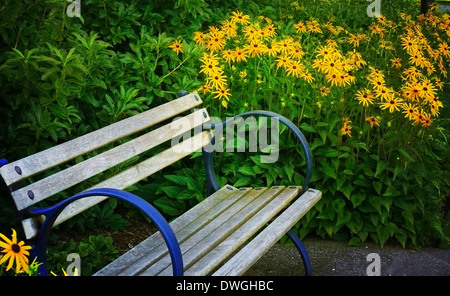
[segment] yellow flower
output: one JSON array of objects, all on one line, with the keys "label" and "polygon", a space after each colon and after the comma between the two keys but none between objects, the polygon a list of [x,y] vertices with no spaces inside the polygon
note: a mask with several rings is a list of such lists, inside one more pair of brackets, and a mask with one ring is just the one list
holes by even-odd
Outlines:
[{"label": "yellow flower", "polygon": [[27,272],[29,271],[28,264],[28,259],[29,253],[28,251],[33,247],[25,245],[24,241],[17,242],[17,235],[16,231],[12,228],[12,240],[8,239],[7,237],[0,233],[0,236],[3,241],[0,241],[0,247],[4,249],[0,252],[5,254],[0,260],[0,265],[7,261],[9,258],[9,261],[6,269],[7,271],[12,268],[15,261],[16,263],[16,273],[19,273],[22,269]]},{"label": "yellow flower", "polygon": [[223,22],[222,29],[227,39],[229,39],[237,36],[237,28],[236,23],[232,20],[227,20]]},{"label": "yellow flower", "polygon": [[299,77],[302,73],[304,66],[298,62],[296,61],[292,61],[291,63],[286,66],[286,71],[288,75],[296,77]]},{"label": "yellow flower", "polygon": [[247,57],[248,57],[246,49],[235,48],[234,53],[235,61],[238,62],[243,61],[247,61]]},{"label": "yellow flower", "polygon": [[222,31],[218,31],[214,30],[215,31],[211,32],[210,37],[206,45],[206,47],[209,51],[213,52],[222,50],[225,47],[226,43],[224,39],[223,41],[224,34]]},{"label": "yellow flower", "polygon": [[404,111],[402,112],[405,113],[405,118],[408,118],[409,120],[413,120],[415,119],[414,115],[418,112],[418,107],[409,103],[409,104],[404,103],[402,107]]},{"label": "yellow flower", "polygon": [[294,28],[296,29],[298,33],[303,33],[307,31],[307,28],[303,22],[299,22],[295,24],[294,23]]},{"label": "yellow flower", "polygon": [[389,109],[389,112],[392,113],[395,111],[399,111],[399,107],[401,106],[402,101],[403,100],[398,98],[394,98],[386,102],[380,104],[382,110],[387,109]]},{"label": "yellow flower", "polygon": [[374,95],[367,89],[363,89],[365,90],[359,90],[356,95],[356,99],[357,99],[359,103],[366,107],[367,107],[371,104],[373,104]]},{"label": "yellow flower", "polygon": [[178,54],[183,52],[182,45],[180,41],[175,41],[169,45],[169,49],[170,48],[175,52]]},{"label": "yellow flower", "polygon": [[394,58],[396,59],[391,59],[391,62],[394,67],[398,69],[399,68],[402,66],[401,63],[401,59],[399,58]]},{"label": "yellow flower", "polygon": [[225,88],[222,87],[217,90],[211,93],[215,94],[214,98],[220,99],[225,98],[228,102],[230,94],[229,89]]},{"label": "yellow flower", "polygon": [[370,123],[371,127],[372,129],[374,125],[379,126],[379,122],[377,118],[373,116],[369,117],[368,116],[365,120],[369,123]]},{"label": "yellow flower", "polygon": [[271,38],[275,36],[276,36],[276,32],[274,27],[273,24],[270,24],[263,28],[263,30],[264,32],[267,37]]},{"label": "yellow flower", "polygon": [[259,41],[253,41],[245,47],[246,51],[253,57],[258,57],[262,55],[267,49],[267,47]]},{"label": "yellow flower", "polygon": [[226,62],[229,63],[233,61],[233,63],[235,59],[234,52],[232,50],[228,49],[223,51],[222,50],[222,55],[225,59]]},{"label": "yellow flower", "polygon": [[207,39],[205,34],[202,32],[195,32],[194,35],[193,39],[197,44],[201,46],[205,46],[206,44],[206,39]]},{"label": "yellow flower", "polygon": [[216,89],[221,89],[226,87],[226,76],[221,74],[216,74],[215,76],[209,77],[207,79],[208,84],[212,87]]},{"label": "yellow flower", "polygon": [[232,14],[231,18],[236,22],[241,24],[246,25],[250,23],[249,18],[250,20],[250,16],[248,15],[243,15],[243,13],[239,11],[234,11],[236,12],[232,12]]},{"label": "yellow flower", "polygon": [[344,135],[348,135],[346,136],[351,137],[351,130],[352,128],[348,123],[344,122],[344,124],[342,128],[341,129],[341,134]]},{"label": "yellow flower", "polygon": [[285,56],[282,56],[277,59],[277,68],[284,67],[288,67],[292,62],[293,61],[289,59],[289,58]]}]

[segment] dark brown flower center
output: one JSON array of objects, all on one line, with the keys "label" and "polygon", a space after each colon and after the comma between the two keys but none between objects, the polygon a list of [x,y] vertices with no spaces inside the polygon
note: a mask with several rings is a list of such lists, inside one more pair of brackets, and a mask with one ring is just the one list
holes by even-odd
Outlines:
[{"label": "dark brown flower center", "polygon": [[13,244],[12,243],[11,248],[14,253],[19,253],[21,249],[19,245],[17,244]]}]

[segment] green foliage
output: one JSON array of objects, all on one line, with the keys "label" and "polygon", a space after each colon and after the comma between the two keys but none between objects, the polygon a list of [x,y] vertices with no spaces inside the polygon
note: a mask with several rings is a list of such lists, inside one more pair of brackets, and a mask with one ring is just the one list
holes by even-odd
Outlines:
[{"label": "green foliage", "polygon": [[106,237],[102,235],[90,236],[81,240],[78,244],[72,240],[67,243],[61,244],[51,247],[47,251],[48,255],[47,269],[58,275],[61,270],[66,270],[67,266],[71,263],[66,261],[69,254],[74,253],[80,255],[80,260],[81,276],[89,276],[102,268],[115,259],[119,254],[113,245],[113,241],[111,237]]}]

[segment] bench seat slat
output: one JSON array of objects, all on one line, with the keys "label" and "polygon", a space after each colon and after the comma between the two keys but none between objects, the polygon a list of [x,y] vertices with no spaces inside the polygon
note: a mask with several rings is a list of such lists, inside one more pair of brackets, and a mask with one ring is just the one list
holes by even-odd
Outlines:
[{"label": "bench seat slat", "polygon": [[189,276],[206,276],[208,275],[227,258],[230,256],[241,246],[272,219],[282,210],[299,194],[301,187],[290,186],[280,193],[277,192],[274,187],[271,187],[273,194],[278,194],[275,198],[262,209],[248,220],[247,222],[234,232],[206,255],[185,271],[184,275]]},{"label": "bench seat slat", "polygon": [[[250,188],[239,190],[231,186],[227,185],[216,192],[171,222],[170,225],[176,235],[179,242],[184,240],[188,237],[183,237],[182,231],[187,228],[200,227],[209,222],[231,205],[241,198]],[[105,267],[96,273],[96,275],[134,275],[149,266],[146,262],[152,261],[154,257],[160,256],[155,254],[155,249],[161,245],[164,245],[163,252],[167,251],[164,241],[159,231],[146,239]]]},{"label": "bench seat slat", "polygon": [[[222,258],[209,256],[211,251],[218,245],[222,245],[228,243],[233,242],[234,248],[237,248],[255,233],[251,231],[257,231],[266,224],[260,218],[262,212],[272,213],[273,216],[286,206],[288,202],[298,195],[299,191],[298,187],[285,188],[281,186],[272,188],[267,190],[251,203],[247,205],[225,223],[201,239],[196,245],[191,247],[187,252],[183,254],[184,265],[186,270],[206,257],[208,260],[212,259],[212,265],[216,264],[220,264]],[[171,265],[158,275],[167,276],[172,274]]]},{"label": "bench seat slat", "polygon": [[250,242],[213,274],[213,276],[229,276],[242,275],[266,252],[286,233],[295,225],[306,212],[310,210],[321,197],[321,192],[314,189],[309,189],[301,196],[288,208]]},{"label": "bench seat slat", "polygon": [[[209,143],[211,135],[209,131],[204,131],[162,152],[139,163],[88,189],[101,188],[107,188],[124,189],[172,164],[186,156],[200,149]],[[65,208],[55,221],[55,226],[80,213],[98,203],[106,199],[106,197],[100,196],[94,196],[87,198],[81,199],[74,202]],[[36,229],[27,227],[25,231],[27,239],[34,237],[37,231]],[[23,224],[24,228],[30,225],[25,219]]]},{"label": "bench seat slat", "polygon": [[[198,126],[209,120],[205,109],[201,109],[189,115],[136,138],[125,143],[79,163],[59,172],[12,192],[12,196],[19,211],[26,208],[59,192],[77,184],[95,175],[153,148]],[[28,191],[32,191],[34,196],[33,200],[28,197]]]},{"label": "bench seat slat", "polygon": [[[256,210],[268,201],[271,196],[270,194],[265,194],[267,188],[262,188],[259,190],[254,190],[248,191],[246,195],[223,212],[212,221],[199,230],[185,241],[180,244],[180,248],[183,255],[183,263],[185,268],[190,265],[197,255],[198,256],[207,251],[209,246],[213,246],[220,242],[221,238],[235,230],[238,226],[250,216],[252,211],[245,211],[246,206],[251,205],[246,209],[253,208]],[[169,256],[164,256],[163,258],[143,272],[139,275],[148,276],[159,275],[164,269],[171,266],[171,260]],[[209,244],[198,245],[211,234],[217,232],[222,233],[222,235],[214,236],[208,238]]]},{"label": "bench seat slat", "polygon": [[[177,99],[169,102],[146,111],[131,117],[117,122],[77,138],[37,153],[10,163],[0,168],[1,175],[7,186],[72,159],[103,146],[107,144],[147,128],[195,107],[203,103],[197,93],[192,93]],[[17,166],[20,170],[20,175],[16,170]]]}]

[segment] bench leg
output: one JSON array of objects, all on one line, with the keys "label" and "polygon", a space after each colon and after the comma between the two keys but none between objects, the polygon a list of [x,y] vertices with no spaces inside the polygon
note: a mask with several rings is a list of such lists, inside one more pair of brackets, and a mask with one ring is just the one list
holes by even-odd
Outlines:
[{"label": "bench leg", "polygon": [[306,250],[299,238],[292,229],[291,230],[287,232],[288,237],[293,241],[302,258],[305,270],[305,275],[307,276],[311,276],[312,272],[312,268],[310,260]]},{"label": "bench leg", "polygon": [[115,189],[104,188],[100,189],[95,189],[83,192],[73,196],[63,201],[52,207],[31,209],[28,213],[33,216],[38,215],[44,215],[46,218],[36,239],[30,258],[37,258],[38,262],[42,263],[39,267],[40,275],[48,275],[45,265],[46,259],[46,251],[48,236],[52,228],[54,222],[58,216],[68,205],[76,200],[92,196],[105,196],[117,198],[133,205],[146,214],[155,224],[163,236],[169,251],[172,261],[173,275],[183,275],[183,264],[182,255],[179,244],[173,231],[170,226],[164,218],[151,204],[139,197],[129,192]]}]

